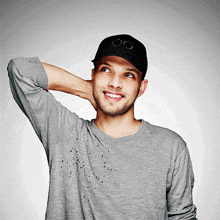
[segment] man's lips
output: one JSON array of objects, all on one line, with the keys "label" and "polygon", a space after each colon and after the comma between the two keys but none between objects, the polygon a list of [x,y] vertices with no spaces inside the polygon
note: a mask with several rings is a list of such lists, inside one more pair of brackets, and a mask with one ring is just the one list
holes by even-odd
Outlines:
[{"label": "man's lips", "polygon": [[115,101],[116,102],[121,100],[124,96],[123,94],[119,93],[114,93],[109,91],[105,91],[103,92],[106,99],[110,101]]}]

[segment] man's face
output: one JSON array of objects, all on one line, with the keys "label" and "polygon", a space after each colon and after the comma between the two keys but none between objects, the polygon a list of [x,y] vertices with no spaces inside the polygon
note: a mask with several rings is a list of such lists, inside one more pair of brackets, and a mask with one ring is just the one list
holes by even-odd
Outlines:
[{"label": "man's face", "polygon": [[114,116],[122,115],[130,111],[134,112],[134,102],[138,96],[142,95],[147,85],[147,80],[143,80],[141,83],[141,72],[136,69],[133,65],[126,60],[122,58],[115,56],[106,56],[96,63],[96,71],[92,70],[93,91],[93,95],[96,102],[101,112],[109,116],[116,117]]}]

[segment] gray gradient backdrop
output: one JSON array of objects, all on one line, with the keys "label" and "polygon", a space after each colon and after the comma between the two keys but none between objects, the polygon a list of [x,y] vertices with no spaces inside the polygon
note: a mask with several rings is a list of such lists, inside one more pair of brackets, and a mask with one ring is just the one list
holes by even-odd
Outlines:
[{"label": "gray gradient backdrop", "polygon": [[[144,95],[138,99],[136,106],[136,117],[145,119],[151,123],[170,128],[180,134],[187,143],[191,154],[195,175],[194,202],[198,208],[198,219],[215,220],[220,217],[220,177],[219,173],[220,163],[220,137],[219,133],[220,119],[220,88],[220,67],[219,63],[220,53],[220,5],[218,0],[154,0],[136,0],[86,1],[18,0],[1,0],[0,5],[0,15],[1,35],[0,52],[1,58],[0,62],[1,78],[0,82],[1,112],[0,191],[0,220],[43,220],[46,208],[48,184],[49,179],[47,163],[44,151],[29,122],[15,103],[10,92],[6,68],[10,59],[16,57],[27,57],[38,56],[41,60],[61,67],[85,79],[90,79],[92,66],[91,61],[101,40],[109,35],[121,33],[128,33],[141,40],[147,46],[149,58],[149,68],[147,76],[150,84]],[[95,118],[95,112],[88,102],[72,96],[58,92],[52,92],[61,103],[85,119]]]}]

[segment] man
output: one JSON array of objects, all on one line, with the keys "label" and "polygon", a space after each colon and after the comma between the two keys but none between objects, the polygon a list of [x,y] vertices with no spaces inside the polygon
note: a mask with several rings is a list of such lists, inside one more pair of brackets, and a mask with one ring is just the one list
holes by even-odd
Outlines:
[{"label": "man", "polygon": [[[88,220],[93,219],[99,220],[110,219],[118,220],[127,219],[143,220],[182,219],[196,219],[196,208],[193,204],[192,197],[192,191],[194,180],[192,166],[187,146],[181,137],[173,131],[153,125],[143,120],[135,120],[134,115],[134,105],[136,98],[143,94],[147,86],[148,81],[144,79],[147,69],[147,53],[144,45],[136,39],[129,35],[115,35],[102,40],[94,59],[94,67],[91,81],[84,80],[57,67],[42,62],[37,58],[19,58],[11,60],[8,67],[11,88],[14,97],[19,106],[29,119],[32,124],[46,151],[50,170],[50,185],[46,219],[84,219]],[[48,90],[56,90],[76,95],[82,98],[89,100],[97,112],[96,119],[89,121],[83,120],[56,101]]]}]

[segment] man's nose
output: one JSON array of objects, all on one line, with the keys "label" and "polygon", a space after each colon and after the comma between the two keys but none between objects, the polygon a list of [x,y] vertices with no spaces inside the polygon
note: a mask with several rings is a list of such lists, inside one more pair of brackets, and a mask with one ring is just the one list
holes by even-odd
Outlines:
[{"label": "man's nose", "polygon": [[122,86],[122,83],[120,77],[116,75],[112,75],[109,81],[109,87],[116,88],[120,88],[121,90]]}]

